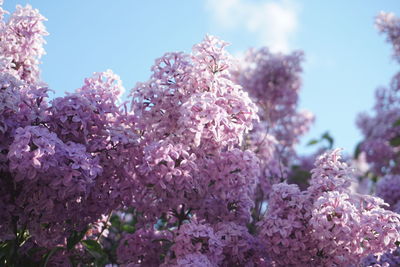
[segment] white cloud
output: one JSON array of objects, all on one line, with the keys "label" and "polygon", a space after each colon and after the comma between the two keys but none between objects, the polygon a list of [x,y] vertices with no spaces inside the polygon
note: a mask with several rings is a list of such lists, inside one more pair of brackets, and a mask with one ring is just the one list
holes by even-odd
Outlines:
[{"label": "white cloud", "polygon": [[265,45],[274,51],[280,51],[287,52],[290,48],[290,40],[296,31],[298,26],[298,19],[299,7],[290,0],[268,0],[264,1],[236,0],[206,0],[206,8],[210,11],[216,25],[224,29],[233,31],[236,30],[240,31],[245,30],[255,35],[260,45]]}]

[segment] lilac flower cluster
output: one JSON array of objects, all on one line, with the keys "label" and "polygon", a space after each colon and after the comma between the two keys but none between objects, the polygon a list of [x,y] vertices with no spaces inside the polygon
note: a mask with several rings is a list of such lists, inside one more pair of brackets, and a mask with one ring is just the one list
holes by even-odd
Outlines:
[{"label": "lilac flower cluster", "polygon": [[388,13],[382,12],[377,16],[376,20],[376,24],[380,32],[387,34],[387,38],[390,43],[392,43],[394,50],[394,55],[399,61],[400,59],[400,30],[399,32],[400,26],[400,19],[393,14],[394,13]]},{"label": "lilac flower cluster", "polygon": [[[46,96],[33,85],[29,85],[20,80],[23,85],[30,88],[20,90],[21,97],[28,100],[11,110],[10,104],[6,105],[8,120],[2,122],[6,125],[2,145],[3,151],[7,151],[7,157],[2,160],[2,171],[7,179],[2,179],[4,195],[11,195],[2,204],[5,210],[12,210],[12,214],[9,218],[19,218],[18,222],[12,222],[26,228],[45,246],[44,241],[49,242],[63,243],[63,239],[72,231],[81,229],[103,213],[107,213],[121,205],[121,198],[127,198],[120,189],[129,178],[129,170],[121,168],[126,160],[122,156],[134,152],[133,148],[127,147],[136,143],[134,136],[126,130],[118,132],[113,129],[114,125],[128,125],[128,115],[120,112],[114,99],[107,99],[101,91],[114,84],[114,80],[100,80],[105,78],[114,79],[110,73],[95,74],[92,85],[88,83],[86,87],[98,90],[92,101],[89,94],[85,96],[82,90],[74,94],[53,100],[49,107],[42,99]],[[4,223],[10,224],[10,220],[4,220]],[[94,98],[101,96],[104,101]]]},{"label": "lilac flower cluster", "polygon": [[152,198],[153,205],[143,205],[142,199],[135,200],[134,206],[154,221],[159,214],[164,212],[168,214],[191,213],[210,222],[229,220],[245,223],[250,220],[250,211],[253,206],[252,198],[258,179],[258,160],[252,152],[238,149],[242,142],[243,135],[251,129],[253,122],[257,120],[257,108],[240,86],[232,80],[229,70],[232,58],[225,50],[226,43],[212,36],[206,36],[203,42],[194,46],[192,54],[176,53],[168,53],[156,60],[151,78],[145,83],[139,83],[132,91],[132,106],[135,117],[135,125],[140,135],[140,146],[143,152],[137,159],[136,177],[139,189],[146,192],[146,198]]},{"label": "lilac flower cluster", "polygon": [[163,240],[168,240],[168,232],[157,232],[152,229],[145,229],[141,228],[143,229],[138,229],[135,233],[131,234],[125,234],[120,241],[117,251],[118,260],[120,264],[130,266],[159,266],[162,262],[160,256],[165,249],[163,246]]},{"label": "lilac flower cluster", "polygon": [[46,19],[35,9],[28,5],[24,7],[17,5],[16,10],[11,16],[7,22],[4,22],[3,15],[7,13],[2,8],[0,11],[0,17],[1,21],[0,26],[0,60],[2,63],[0,69],[10,71],[12,74],[29,83],[34,83],[39,82],[39,60],[45,53],[43,46],[45,42],[43,37],[48,34],[43,23]]},{"label": "lilac flower cluster", "polygon": [[257,154],[261,161],[262,175],[260,179],[262,192],[266,195],[270,191],[272,184],[285,180],[289,171],[288,167],[295,157],[294,147],[299,141],[299,137],[308,131],[310,125],[313,121],[313,115],[306,111],[297,111],[298,99],[298,95],[301,84],[301,80],[300,76],[302,69],[300,64],[303,59],[303,53],[299,51],[294,52],[288,55],[271,53],[267,48],[260,49],[251,49],[247,52],[243,62],[233,72],[235,78],[250,95],[259,108],[258,113],[260,120],[247,137],[249,148]]},{"label": "lilac flower cluster", "polygon": [[[301,192],[296,185],[278,184],[273,186],[267,212],[264,219],[260,223],[261,237],[265,244],[269,257],[280,266],[337,266],[348,266],[360,264],[365,257],[374,254],[379,255],[386,251],[393,251],[397,248],[396,244],[400,237],[400,216],[396,213],[384,209],[385,204],[381,199],[366,195],[352,194],[349,189],[352,176],[351,170],[340,159],[339,150],[335,150],[319,157],[312,172],[311,185],[306,191]],[[285,258],[284,255],[291,255]]]},{"label": "lilac flower cluster", "polygon": [[194,266],[217,266],[266,266],[266,262],[263,255],[263,245],[257,239],[249,233],[247,228],[232,222],[223,222],[212,225],[192,218],[190,223],[185,224],[173,234],[175,234],[172,240],[173,244],[162,266],[187,266],[188,263],[199,264]]},{"label": "lilac flower cluster", "polygon": [[400,249],[397,249],[397,250],[391,253],[386,253],[382,255],[376,256],[372,256],[372,255],[364,259],[361,266],[366,267],[366,266],[371,267],[369,266],[376,267],[380,267],[399,266],[400,264]]},{"label": "lilac flower cluster", "polygon": [[400,201],[400,192],[399,188],[400,184],[400,175],[387,175],[383,177],[377,182],[376,189],[376,195],[381,198],[387,203],[389,204],[392,210],[396,208],[399,205],[397,205]]},{"label": "lilac flower cluster", "polygon": [[298,95],[301,84],[300,75],[302,71],[300,64],[303,59],[303,53],[299,51],[294,52],[288,55],[279,54],[273,54],[266,48],[256,50],[252,49],[248,51],[238,74],[236,74],[238,82],[242,85],[259,107],[259,112],[260,120],[265,122],[263,131],[273,135],[285,149],[293,149],[293,145],[299,141],[299,136],[308,131],[308,128],[314,117],[308,112],[302,111],[297,111],[298,99]]},{"label": "lilac flower cluster", "polygon": [[[359,116],[357,123],[364,136],[364,139],[361,145],[361,150],[366,152],[367,160],[371,165],[372,171],[378,175],[391,174],[400,174],[400,165],[395,163],[400,160],[400,145],[399,147],[400,134],[400,72],[394,76],[390,85],[388,88],[384,87],[378,88],[375,95],[376,101],[374,108],[375,115],[371,116],[364,113]],[[388,39],[393,45],[395,52],[395,57],[399,60],[400,52],[400,20],[390,13],[381,13],[377,18],[376,22],[380,31],[388,35]]]},{"label": "lilac flower cluster", "polygon": [[311,205],[304,194],[299,189],[296,185],[289,185],[284,182],[273,185],[268,204],[268,210],[263,219],[259,224],[260,232],[259,237],[264,244],[266,251],[273,262],[278,266],[310,266],[317,254],[317,250],[316,241],[311,238],[312,229],[309,223],[311,216]]}]

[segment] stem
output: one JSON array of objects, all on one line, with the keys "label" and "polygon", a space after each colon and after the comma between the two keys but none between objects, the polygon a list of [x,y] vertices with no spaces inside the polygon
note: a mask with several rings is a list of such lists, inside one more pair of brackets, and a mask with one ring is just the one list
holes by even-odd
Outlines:
[{"label": "stem", "polygon": [[183,212],[184,208],[184,204],[183,203],[181,210],[179,215],[178,213],[178,230],[180,229],[180,225],[181,226],[184,219],[182,215],[183,215],[184,211]]},{"label": "stem", "polygon": [[188,217],[190,213],[192,210],[192,208],[189,208],[185,213],[185,206],[183,203],[181,209],[179,213],[174,209],[173,212],[174,216],[178,219],[178,231],[184,220],[188,219]]},{"label": "stem", "polygon": [[13,216],[12,223],[13,221],[13,228],[15,236],[14,245],[14,246],[11,257],[11,265],[16,265],[18,258],[19,239],[18,230],[17,221],[18,221],[17,217]]},{"label": "stem", "polygon": [[100,241],[99,240],[103,233],[107,228],[107,225],[111,217],[112,213],[113,212],[110,212],[106,220],[104,225],[103,226],[101,231],[96,239],[96,241]]}]

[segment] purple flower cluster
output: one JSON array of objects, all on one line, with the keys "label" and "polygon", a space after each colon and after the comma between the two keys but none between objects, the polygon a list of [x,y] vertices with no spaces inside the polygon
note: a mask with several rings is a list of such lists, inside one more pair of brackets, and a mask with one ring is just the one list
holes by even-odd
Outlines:
[{"label": "purple flower cluster", "polygon": [[41,15],[37,9],[33,9],[29,4],[25,7],[17,5],[16,10],[6,22],[3,21],[3,16],[6,12],[2,9],[0,11],[0,17],[1,21],[0,26],[0,61],[2,62],[0,68],[3,71],[7,70],[16,76],[30,84],[39,82],[39,60],[45,53],[43,46],[45,42],[43,37],[48,34],[43,23],[46,19]]},{"label": "purple flower cluster", "polygon": [[220,241],[215,234],[214,230],[210,225],[199,223],[193,222],[185,224],[177,231],[173,246],[171,248],[172,252],[177,259],[182,258],[189,254],[200,254],[205,255],[210,262],[214,264],[218,264],[223,260],[222,251],[222,247]]},{"label": "purple flower cluster", "polygon": [[387,203],[389,204],[391,209],[394,210],[398,207],[398,203],[400,202],[400,175],[387,175],[383,177],[377,182],[376,189],[376,195],[381,198]]},{"label": "purple flower cluster", "polygon": [[399,248],[393,252],[389,252],[382,255],[376,256],[372,256],[372,255],[364,259],[361,266],[370,267],[383,267],[396,266],[400,266],[400,250]]},{"label": "purple flower cluster", "polygon": [[167,232],[159,232],[152,229],[145,229],[141,228],[143,229],[138,229],[135,233],[131,234],[125,234],[120,241],[117,251],[118,262],[124,266],[158,266],[161,264],[161,260],[160,256],[163,252],[164,248],[163,246],[163,242],[168,241],[169,236]]},{"label": "purple flower cluster", "polygon": [[[366,195],[352,194],[349,189],[352,178],[351,169],[344,163],[340,161],[339,149],[319,156],[312,171],[311,186],[305,191],[301,192],[296,185],[279,184],[273,185],[267,212],[264,219],[259,223],[261,235],[271,259],[280,266],[309,266],[313,264],[317,266],[347,266],[360,264],[365,257],[374,254],[379,255],[387,251],[393,251],[397,248],[396,244],[400,237],[400,215],[382,208],[386,205],[381,199]],[[291,255],[285,258],[284,255]]]},{"label": "purple flower cluster", "polygon": [[[38,233],[36,237],[49,242],[63,243],[63,238],[72,231],[81,229],[99,216],[121,205],[121,198],[127,198],[122,189],[129,176],[130,170],[121,167],[129,154],[135,152],[136,137],[129,132],[129,115],[119,111],[115,96],[104,94],[108,87],[114,86],[115,78],[109,71],[103,74],[95,74],[91,85],[88,81],[86,86],[75,94],[53,100],[48,108],[42,101],[43,95],[31,86],[26,91],[20,90],[21,97],[27,99],[26,104],[12,110],[8,104],[6,107],[11,124],[7,126],[7,130],[4,134],[4,151],[8,151],[2,170],[9,179],[3,179],[5,191],[12,195],[6,202],[1,202],[6,210],[13,210],[13,217],[19,218],[18,225],[27,227],[32,234]],[[114,129],[114,125],[126,128],[119,132]],[[38,237],[45,233],[52,236]],[[131,192],[126,192],[131,200]],[[85,87],[89,92],[85,96]]]},{"label": "purple flower cluster", "polygon": [[[390,85],[388,88],[384,87],[378,88],[375,95],[376,101],[374,108],[375,114],[371,116],[364,113],[359,116],[357,123],[364,136],[364,139],[361,145],[361,150],[366,153],[368,163],[370,163],[372,169],[377,175],[392,174],[400,174],[400,165],[396,163],[400,161],[400,147],[398,143],[400,139],[400,72],[394,76]],[[381,13],[377,18],[376,23],[380,31],[388,35],[388,39],[393,45],[395,52],[395,57],[399,60],[400,52],[400,20],[390,13]]]},{"label": "purple flower cluster", "polygon": [[271,53],[266,47],[261,49],[250,49],[247,53],[242,63],[232,72],[235,78],[249,94],[258,107],[258,114],[260,118],[260,122],[256,124],[254,128],[247,136],[247,143],[250,149],[255,152],[261,161],[262,174],[260,180],[263,194],[267,195],[271,188],[272,184],[280,182],[286,178],[289,171],[288,167],[295,157],[294,147],[299,141],[299,137],[308,131],[309,127],[313,121],[313,115],[306,111],[297,111],[299,89],[301,86],[301,80],[300,75],[302,71],[301,64],[303,57],[303,53],[299,51],[294,52],[288,55]]},{"label": "purple flower cluster", "polygon": [[302,71],[300,64],[303,59],[303,53],[299,51],[294,52],[288,55],[272,53],[266,48],[256,50],[252,49],[247,52],[244,62],[236,75],[237,80],[250,95],[259,107],[259,112],[260,120],[264,122],[263,131],[273,135],[285,149],[293,149],[293,146],[299,141],[299,137],[307,131],[310,124],[313,120],[313,116],[309,112],[301,111],[297,111],[298,99],[298,95],[301,84],[301,80],[300,75]]},{"label": "purple flower cluster", "polygon": [[393,14],[394,13],[388,13],[382,12],[377,16],[376,20],[376,24],[380,32],[387,34],[387,38],[390,43],[392,43],[394,50],[394,57],[400,60],[400,30],[399,32],[400,26],[400,19]]},{"label": "purple flower cluster", "polygon": [[211,36],[207,36],[203,42],[193,47],[192,55],[181,53],[168,53],[158,60],[152,68],[153,74],[148,82],[139,84],[132,90],[132,107],[135,114],[138,118],[138,127],[143,131],[146,138],[157,139],[172,139],[179,134],[180,142],[196,147],[206,147],[212,149],[216,149],[227,146],[231,147],[240,143],[243,133],[251,129],[253,121],[257,119],[257,108],[239,85],[233,82],[229,75],[227,63],[230,59],[230,55],[223,49],[227,44]]},{"label": "purple flower cluster", "polygon": [[[172,244],[167,254],[162,266],[188,266],[184,264],[204,264],[192,266],[266,266],[266,262],[261,255],[263,246],[256,238],[249,233],[247,228],[232,222],[223,222],[212,225],[208,224],[203,221],[197,221],[194,217],[190,223],[186,223],[173,232],[174,236],[164,236],[164,238],[159,240],[168,244]],[[131,254],[138,252],[130,252],[130,254],[125,252],[118,257],[125,257],[132,258]],[[140,246],[145,246],[146,242],[142,242]],[[148,249],[145,251],[152,251]]]},{"label": "purple flower cluster", "polygon": [[154,224],[161,211],[169,214],[190,213],[214,223],[226,220],[247,223],[250,219],[250,212],[253,205],[252,197],[258,180],[258,160],[252,152],[238,149],[242,143],[243,135],[251,129],[253,122],[257,120],[257,109],[240,85],[236,84],[231,77],[229,70],[232,58],[225,50],[226,43],[212,36],[206,36],[203,42],[194,46],[192,54],[178,53],[168,53],[156,60],[151,78],[145,83],[139,83],[132,91],[132,107],[135,118],[135,125],[140,135],[140,146],[143,153],[137,158],[136,179],[140,190],[145,193],[150,205],[144,203],[142,198],[135,199],[134,206],[145,213],[144,218],[152,219]]},{"label": "purple flower cluster", "polygon": [[308,266],[315,261],[314,258],[317,254],[316,241],[311,238],[312,229],[309,223],[311,216],[311,205],[308,200],[306,195],[300,191],[296,185],[289,185],[285,183],[279,183],[272,186],[267,212],[263,219],[259,224],[260,231],[259,238],[264,243],[266,251],[273,262],[278,266]]}]

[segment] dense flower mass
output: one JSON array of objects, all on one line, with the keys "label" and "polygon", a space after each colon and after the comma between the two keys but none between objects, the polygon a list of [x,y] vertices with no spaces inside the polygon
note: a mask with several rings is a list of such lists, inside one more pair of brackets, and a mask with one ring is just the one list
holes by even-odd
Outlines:
[{"label": "dense flower mass", "polygon": [[48,90],[39,79],[39,59],[44,53],[43,45],[44,41],[43,36],[47,34],[43,25],[44,18],[34,9],[29,6],[23,7],[17,5],[17,9],[7,22],[2,23],[0,48],[2,61],[1,84],[0,146],[1,197],[2,220],[0,227],[2,240],[22,239],[23,231],[29,231],[32,240],[39,246],[48,247],[65,244],[66,239],[75,232],[84,230],[89,223],[96,221],[99,216],[106,214],[118,207],[126,200],[132,199],[131,189],[126,190],[126,183],[131,179],[130,170],[123,168],[137,141],[137,136],[130,128],[133,122],[128,114],[119,107],[119,97],[123,90],[121,83],[118,77],[110,71],[96,74],[85,81],[85,85],[75,93],[47,102]]},{"label": "dense flower mass", "polygon": [[[17,8],[10,16],[2,9],[0,1],[0,266],[13,266],[263,266],[397,266],[399,262],[400,226],[399,161],[400,144],[399,75],[394,78],[390,88],[377,91],[376,116],[360,117],[359,124],[365,136],[358,153],[366,156],[370,169],[356,172],[365,180],[378,181],[370,190],[376,192],[377,197],[354,192],[354,170],[341,156],[340,150],[320,150],[311,156],[298,157],[294,149],[301,135],[307,132],[314,117],[309,113],[297,110],[301,73],[302,51],[286,55],[272,53],[266,48],[250,50],[241,63],[226,51],[227,43],[209,34],[188,53],[180,52],[166,53],[155,61],[148,80],[137,84],[131,91],[127,103],[121,99],[125,90],[119,77],[110,70],[95,73],[84,81],[82,87],[61,97],[49,99],[50,90],[40,78],[39,63],[44,54],[45,18],[29,5]],[[377,21],[380,30],[388,34],[398,57],[400,21],[392,15],[382,14]],[[301,170],[307,173],[299,187],[291,177]],[[331,137],[325,133],[325,138],[332,144]]]},{"label": "dense flower mass", "polygon": [[[153,74],[148,82],[138,84],[132,91],[132,106],[135,116],[135,124],[141,136],[140,145],[144,153],[138,157],[139,163],[136,174],[139,187],[143,188],[157,203],[154,207],[155,211],[147,208],[142,212],[152,214],[173,211],[173,213],[194,214],[211,222],[216,222],[228,219],[245,223],[249,221],[255,187],[258,179],[258,160],[252,152],[236,148],[242,143],[243,134],[251,130],[253,122],[257,120],[257,108],[240,86],[230,78],[229,68],[232,58],[224,49],[227,44],[212,36],[206,36],[203,42],[194,46],[192,54],[176,53],[168,53],[156,61],[152,68]],[[140,201],[133,205],[142,211],[144,207]]]}]

